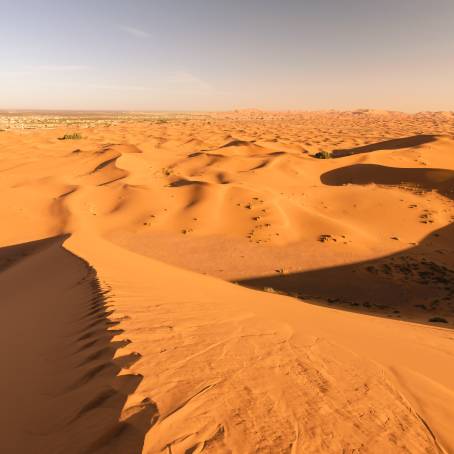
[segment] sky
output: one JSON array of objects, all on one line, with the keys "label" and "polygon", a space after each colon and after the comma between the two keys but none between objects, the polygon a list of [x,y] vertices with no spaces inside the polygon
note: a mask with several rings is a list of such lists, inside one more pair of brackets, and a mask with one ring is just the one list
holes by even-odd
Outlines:
[{"label": "sky", "polygon": [[0,0],[0,109],[146,110],[193,111],[253,108],[280,110],[304,110],[365,108],[410,111],[433,110],[454,110],[454,0],[38,0]]}]

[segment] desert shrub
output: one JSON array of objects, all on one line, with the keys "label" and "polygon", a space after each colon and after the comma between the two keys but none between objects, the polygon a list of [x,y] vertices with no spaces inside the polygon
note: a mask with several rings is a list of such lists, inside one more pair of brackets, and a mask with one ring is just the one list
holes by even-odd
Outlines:
[{"label": "desert shrub", "polygon": [[82,137],[80,133],[74,133],[72,134],[66,134],[63,136],[58,139],[60,140],[78,140],[82,139]]},{"label": "desert shrub", "polygon": [[333,157],[331,153],[326,151],[321,151],[314,154],[314,156],[315,158],[320,159],[329,159]]}]

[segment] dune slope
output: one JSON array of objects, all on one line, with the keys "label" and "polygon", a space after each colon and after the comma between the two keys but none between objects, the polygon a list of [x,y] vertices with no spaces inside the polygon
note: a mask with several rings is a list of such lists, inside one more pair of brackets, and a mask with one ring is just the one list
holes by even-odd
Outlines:
[{"label": "dune slope", "polygon": [[0,249],[0,259],[5,266],[0,276],[4,325],[0,335],[0,351],[5,366],[0,379],[2,408],[1,423],[1,447],[3,452],[17,453],[36,452],[72,453],[95,452],[111,438],[115,438],[116,452],[139,452],[147,429],[152,425],[156,414],[156,407],[145,401],[132,419],[141,422],[135,430],[123,430],[130,427],[118,420],[128,395],[134,391],[142,379],[140,375],[126,374],[118,375],[121,370],[138,359],[134,354],[116,356],[116,352],[128,344],[127,340],[114,340],[122,331],[114,328],[115,323],[108,318],[111,312],[107,306],[108,293],[100,288],[95,271],[84,261],[62,248],[64,237],[56,237]]}]

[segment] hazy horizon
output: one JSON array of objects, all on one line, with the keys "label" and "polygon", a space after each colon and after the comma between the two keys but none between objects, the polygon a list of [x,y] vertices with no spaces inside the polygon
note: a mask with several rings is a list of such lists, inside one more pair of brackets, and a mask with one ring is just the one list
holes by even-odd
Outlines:
[{"label": "hazy horizon", "polygon": [[271,110],[381,109],[411,112],[430,110],[454,110],[454,26],[454,1],[436,0],[430,3],[419,0],[384,1],[379,2],[352,0],[293,1],[251,0],[245,2],[212,0],[138,0],[127,3],[116,0],[80,1],[75,4],[68,0],[44,0],[38,4],[31,0],[0,0],[3,13],[0,18],[0,110],[150,111],[217,111],[248,108]]}]

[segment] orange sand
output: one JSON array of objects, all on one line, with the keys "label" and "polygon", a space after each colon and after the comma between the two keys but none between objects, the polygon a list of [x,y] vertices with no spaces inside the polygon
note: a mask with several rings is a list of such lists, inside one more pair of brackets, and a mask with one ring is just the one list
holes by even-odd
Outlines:
[{"label": "orange sand", "polygon": [[[2,359],[0,436],[2,452],[15,453],[331,453],[421,453],[454,452],[454,337],[454,115],[447,113],[406,114],[370,111],[285,114],[247,111],[190,120],[177,119],[164,123],[142,122],[74,131],[67,129],[0,132],[0,218],[0,281],[3,321],[0,342]],[[68,132],[81,132],[83,140],[57,140]],[[315,159],[312,155],[321,150],[333,152],[334,159]]]}]

